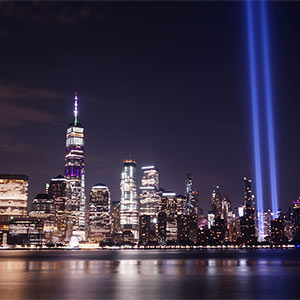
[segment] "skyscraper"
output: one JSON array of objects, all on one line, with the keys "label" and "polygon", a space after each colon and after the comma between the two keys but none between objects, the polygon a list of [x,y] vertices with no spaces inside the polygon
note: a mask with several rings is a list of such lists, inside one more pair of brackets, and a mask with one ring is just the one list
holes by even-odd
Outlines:
[{"label": "skyscraper", "polygon": [[12,174],[1,174],[0,177],[0,222],[5,223],[9,221],[15,217],[23,217],[27,215],[28,191],[28,176],[24,175]]},{"label": "skyscraper", "polygon": [[158,169],[153,166],[146,166],[141,168],[143,172],[143,174],[141,182],[139,199],[140,205],[140,215],[150,216],[151,229],[155,231],[155,225],[157,222],[157,215],[159,211],[159,197],[158,193],[159,185],[159,174]]},{"label": "skyscraper", "polygon": [[139,232],[139,208],[137,195],[136,178],[136,161],[129,159],[125,159],[123,162],[123,169],[121,173],[121,177],[120,188],[121,192],[120,203],[120,223],[122,231],[131,231],[133,235],[135,240],[137,241],[139,237],[138,230]]},{"label": "skyscraper", "polygon": [[68,130],[67,128],[66,143],[65,168],[65,172],[64,177],[68,180],[70,187],[71,209],[73,228],[73,235],[77,235],[84,239],[85,239],[85,230],[86,226],[85,221],[86,216],[85,207],[86,198],[85,195],[85,182],[84,159],[84,129],[82,125],[78,122],[78,97],[77,92],[75,92],[74,111],[74,122],[70,123]]},{"label": "skyscraper", "polygon": [[244,214],[240,219],[241,243],[246,244],[252,244],[256,242],[257,241],[256,232],[256,228],[255,223],[256,225],[255,212],[255,207],[254,196],[252,192],[251,185],[251,180],[245,177],[244,180],[244,186],[245,190],[244,195]]},{"label": "skyscraper", "polygon": [[114,235],[119,234],[121,230],[120,223],[120,201],[116,201],[118,202],[112,202],[111,205],[111,233]]},{"label": "skyscraper", "polygon": [[110,192],[108,187],[104,184],[99,183],[92,187],[90,192],[89,211],[89,219],[88,217],[89,222],[88,226],[89,234],[89,239],[96,242],[101,242],[101,241],[105,242],[109,238],[111,231],[110,202]]},{"label": "skyscraper", "polygon": [[192,185],[192,176],[189,172],[188,174],[186,174],[185,182],[185,186],[186,188],[185,193],[187,201],[187,209],[186,214],[190,214],[192,210],[192,190],[193,192]]},{"label": "skyscraper", "polygon": [[68,180],[61,175],[59,175],[51,179],[48,191],[49,197],[54,200],[55,211],[55,215],[57,230],[57,236],[61,242],[69,241],[72,234],[72,220],[71,209],[70,188]]},{"label": "skyscraper", "polygon": [[213,186],[212,196],[211,200],[212,206],[212,212],[215,216],[216,217],[221,217],[222,211],[222,197],[219,188],[219,186]]}]

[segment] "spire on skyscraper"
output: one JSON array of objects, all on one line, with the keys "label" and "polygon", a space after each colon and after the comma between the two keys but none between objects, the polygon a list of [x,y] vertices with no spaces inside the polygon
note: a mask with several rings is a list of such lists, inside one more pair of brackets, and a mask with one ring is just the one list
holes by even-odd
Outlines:
[{"label": "spire on skyscraper", "polygon": [[78,122],[78,94],[76,91],[74,95],[75,95],[74,99],[75,97],[74,106],[74,125],[76,126]]}]

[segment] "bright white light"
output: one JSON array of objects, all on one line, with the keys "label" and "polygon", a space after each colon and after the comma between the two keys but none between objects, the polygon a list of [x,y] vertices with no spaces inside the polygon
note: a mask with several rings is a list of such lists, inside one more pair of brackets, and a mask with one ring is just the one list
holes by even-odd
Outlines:
[{"label": "bright white light", "polygon": [[176,196],[176,193],[171,192],[167,193],[169,192],[161,194],[164,196]]},{"label": "bright white light", "polygon": [[93,188],[98,189],[96,188],[101,189],[108,189],[108,187],[104,185],[96,185],[98,186],[93,186]]},{"label": "bright white light", "polygon": [[152,169],[153,169],[156,167],[154,166],[145,166],[140,168],[143,170]]}]

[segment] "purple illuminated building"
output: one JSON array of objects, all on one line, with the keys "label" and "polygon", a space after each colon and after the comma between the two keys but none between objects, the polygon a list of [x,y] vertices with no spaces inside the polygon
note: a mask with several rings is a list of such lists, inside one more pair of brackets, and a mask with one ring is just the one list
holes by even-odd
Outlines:
[{"label": "purple illuminated building", "polygon": [[84,129],[82,125],[78,122],[78,97],[77,92],[75,92],[74,113],[74,122],[72,122],[67,130],[66,141],[65,170],[64,176],[68,181],[70,186],[71,196],[71,209],[73,228],[73,234],[78,236],[85,240],[86,221],[85,188],[84,154]]}]

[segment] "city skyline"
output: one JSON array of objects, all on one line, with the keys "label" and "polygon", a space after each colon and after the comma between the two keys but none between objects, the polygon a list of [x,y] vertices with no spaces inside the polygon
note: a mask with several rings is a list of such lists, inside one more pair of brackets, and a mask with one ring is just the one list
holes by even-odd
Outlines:
[{"label": "city skyline", "polygon": [[279,0],[203,1],[41,1],[0,0],[0,199],[0,299],[114,299],[174,300],[201,299],[300,299],[299,279],[300,265],[300,145],[299,132],[300,91],[299,86],[300,54],[300,2]]},{"label": "city skyline", "polygon": [[[79,161],[84,158],[83,150],[84,144],[83,126],[80,124],[78,116],[78,94],[77,90],[74,94],[74,104],[73,116],[74,120],[69,125],[66,137],[66,151],[64,172],[65,176],[71,183],[74,176],[74,184],[71,185],[71,191],[73,185],[75,186],[77,181],[79,180],[78,188],[82,188],[82,184],[83,184],[83,191],[78,193],[80,195],[78,200],[75,199],[77,196],[72,200],[73,204],[77,201],[79,203],[75,205],[85,207],[88,203],[87,197],[90,191],[85,189],[85,179],[81,185],[81,173],[83,174],[83,178],[85,178],[84,170],[84,161],[83,164]],[[123,160],[123,164],[127,162],[133,162],[135,166],[134,176],[135,180],[135,188],[137,192],[135,201],[141,202],[140,195],[142,195],[142,187],[140,187],[140,192],[138,186],[144,179],[145,170],[150,169],[159,170],[154,166],[145,166],[145,164],[141,164],[141,167],[137,167],[136,161],[128,158]],[[183,179],[183,188],[181,188],[179,193],[177,189],[171,189],[168,187],[158,184],[158,178],[155,189],[157,192],[160,188],[169,190],[173,192],[177,195],[185,195],[188,200],[192,191],[191,185],[192,185],[191,173],[186,173]],[[210,197],[206,203],[200,197],[199,202],[199,207],[202,209],[208,207],[207,211],[208,213],[211,209]],[[216,187],[220,195],[220,206],[222,201],[220,189],[220,185],[214,184],[211,187],[211,191],[214,195]],[[54,176],[45,182],[40,192],[42,193],[47,187],[47,186],[54,177]],[[113,202],[120,202],[122,199],[122,191],[119,196],[121,197],[110,200]],[[231,191],[224,191],[221,187],[222,193],[227,198]],[[30,196],[28,202],[28,211],[30,211],[31,203],[35,198],[30,199]],[[265,211],[272,208],[262,201]],[[240,204],[242,199],[240,199],[235,203],[237,208]],[[73,162],[73,158],[79,159],[78,162]],[[287,208],[291,207],[293,199],[289,204]],[[285,211],[287,209],[279,207],[280,210]],[[140,176],[136,175],[140,169]],[[92,189],[97,184],[93,184],[91,188]],[[72,145],[76,147],[80,147],[77,149],[72,147]],[[122,170],[121,172],[121,181],[122,183]],[[77,194],[71,192],[72,196]],[[293,200],[298,202],[298,198]],[[86,209],[82,208],[81,210],[82,212]],[[242,195],[244,192],[241,187]],[[229,196],[229,198],[232,203],[232,199]],[[80,224],[84,224],[82,220]],[[80,221],[75,221],[79,224]],[[79,204],[81,202],[85,205]]]},{"label": "city skyline", "polygon": [[[44,183],[62,172],[65,124],[70,120],[72,93],[78,89],[81,103],[81,119],[86,129],[86,191],[98,182],[103,182],[111,188],[112,202],[119,199],[119,176],[124,158],[131,157],[137,161],[137,177],[141,178],[141,165],[154,165],[159,168],[161,176],[161,186],[184,195],[186,173],[193,173],[193,185],[199,192],[200,201],[205,211],[209,210],[212,185],[219,185],[222,193],[226,193],[235,206],[243,199],[242,180],[244,176],[254,179],[250,124],[246,42],[244,21],[245,13],[243,3],[221,5],[212,8],[208,3],[202,5],[191,3],[185,6],[182,20],[177,17],[182,15],[181,7],[168,8],[170,18],[166,24],[162,15],[168,10],[161,4],[151,3],[146,11],[142,4],[137,4],[132,12],[129,4],[92,4],[94,10],[82,4],[76,4],[71,8],[67,4],[48,4],[48,11],[43,16],[57,29],[64,28],[63,35],[67,34],[67,41],[63,42],[59,33],[47,38],[38,29],[49,30],[43,20],[34,18],[28,22],[27,34],[22,26],[27,14],[40,9],[39,5],[3,4],[1,12],[4,21],[21,19],[12,29],[3,23],[3,33],[1,37],[8,60],[2,65],[6,76],[1,79],[0,90],[2,125],[0,152],[3,159],[1,173],[14,173],[29,174],[29,201],[44,189]],[[288,76],[284,79],[275,74],[291,74],[293,69],[297,70],[297,59],[291,67],[282,56],[288,49],[292,56],[297,54],[298,44],[284,43],[286,31],[296,35],[298,25],[291,6],[286,7],[279,3],[270,3],[271,46],[276,42],[276,50],[272,47],[272,66],[275,76],[275,121],[279,167],[278,168],[279,206],[285,211],[292,201],[298,199],[299,166],[297,130],[298,91],[296,81]],[[125,36],[119,39],[123,56],[116,60],[117,45],[112,37],[120,37],[116,30]],[[57,57],[57,38],[60,42],[64,55],[56,61],[50,58],[50,53]],[[71,9],[73,18],[55,18],[56,12],[63,11]],[[33,54],[25,47],[28,43],[36,46],[39,55]],[[17,55],[14,51],[21,42],[25,50]],[[272,206],[266,193],[264,209]],[[126,23],[123,15],[132,16],[132,23]],[[23,60],[25,54],[31,58],[31,64]],[[93,39],[96,33],[102,38],[101,42]],[[15,68],[10,68],[12,59],[16,59]],[[280,12],[280,25],[274,21]],[[36,32],[38,41],[29,33]],[[93,21],[103,26],[93,27]],[[243,24],[242,28],[237,29],[237,24]],[[134,42],[141,35],[140,43]],[[25,40],[17,40],[18,34]],[[264,177],[268,177],[266,166]],[[158,56],[157,47],[162,51]],[[141,14],[145,20],[136,16]],[[173,52],[174,46],[179,51]],[[218,45],[214,42],[217,37]]]}]

